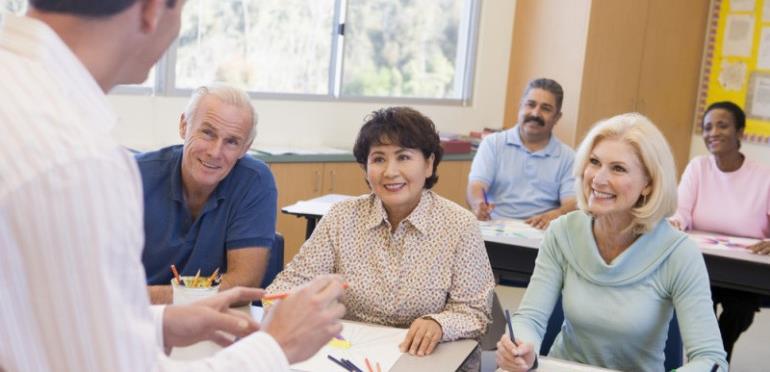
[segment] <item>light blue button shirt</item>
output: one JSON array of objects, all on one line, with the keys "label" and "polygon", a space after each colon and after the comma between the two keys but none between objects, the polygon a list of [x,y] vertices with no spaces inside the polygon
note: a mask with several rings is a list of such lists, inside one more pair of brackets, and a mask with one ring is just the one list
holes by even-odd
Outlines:
[{"label": "light blue button shirt", "polygon": [[574,178],[572,172],[575,154],[571,148],[552,136],[545,148],[535,152],[530,151],[522,144],[518,125],[514,128],[487,136],[482,142],[474,158],[468,182],[480,181],[488,185],[487,195],[490,203],[495,204],[495,208],[491,214],[491,218],[527,218],[561,206],[560,200],[575,195]]}]

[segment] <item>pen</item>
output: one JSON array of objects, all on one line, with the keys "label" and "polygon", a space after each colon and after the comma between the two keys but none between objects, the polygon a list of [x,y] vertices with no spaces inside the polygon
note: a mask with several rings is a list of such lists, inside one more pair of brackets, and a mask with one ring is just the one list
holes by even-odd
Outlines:
[{"label": "pen", "polygon": [[718,363],[714,363],[713,368],[712,366],[711,372],[717,372],[719,367]]},{"label": "pen", "polygon": [[509,311],[507,308],[505,311],[506,321],[507,319],[507,325],[509,333],[510,338],[514,345],[516,344],[515,339],[512,328],[511,320]]},{"label": "pen", "polygon": [[488,196],[486,190],[484,189],[482,189],[483,196],[484,202],[488,207],[489,205]]},{"label": "pen", "polygon": [[[270,294],[263,296],[261,300],[264,301],[272,301],[281,299],[285,299],[289,294],[288,292],[284,292],[282,293]],[[342,285],[343,289],[347,289],[349,285],[347,284],[349,283],[343,283]]]}]

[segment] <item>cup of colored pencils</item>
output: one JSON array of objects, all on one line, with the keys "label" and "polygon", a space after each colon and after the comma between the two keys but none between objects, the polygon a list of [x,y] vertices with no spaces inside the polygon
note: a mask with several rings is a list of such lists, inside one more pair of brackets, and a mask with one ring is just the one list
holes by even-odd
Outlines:
[{"label": "cup of colored pencils", "polygon": [[[221,279],[218,270],[207,276],[203,276],[200,271],[194,276],[180,276],[177,272],[171,280],[171,284],[173,293],[173,304],[188,304],[214,295],[218,292]],[[176,271],[175,268],[171,271]]]}]

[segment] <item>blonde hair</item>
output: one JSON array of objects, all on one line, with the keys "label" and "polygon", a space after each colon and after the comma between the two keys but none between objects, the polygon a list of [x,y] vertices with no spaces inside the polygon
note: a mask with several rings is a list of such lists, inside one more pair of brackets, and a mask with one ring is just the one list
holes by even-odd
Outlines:
[{"label": "blonde hair", "polygon": [[583,173],[589,161],[591,152],[600,141],[607,139],[613,139],[622,141],[630,145],[640,161],[649,180],[651,189],[650,193],[642,198],[631,211],[633,218],[629,227],[633,233],[640,234],[650,231],[660,220],[671,215],[675,212],[677,203],[677,194],[675,172],[676,171],[672,153],[664,136],[654,124],[646,117],[638,113],[626,113],[598,122],[593,126],[579,146],[576,155],[576,161],[574,169],[578,207],[582,210],[587,210],[587,202],[583,185]]},{"label": "blonde hair", "polygon": [[251,129],[246,143],[251,143],[256,136],[257,132],[257,125],[258,117],[256,112],[247,93],[241,89],[219,83],[212,84],[199,87],[193,92],[184,114],[188,123],[192,122],[195,114],[202,99],[207,96],[211,95],[217,98],[223,103],[234,106],[247,109],[250,113],[251,117]]}]

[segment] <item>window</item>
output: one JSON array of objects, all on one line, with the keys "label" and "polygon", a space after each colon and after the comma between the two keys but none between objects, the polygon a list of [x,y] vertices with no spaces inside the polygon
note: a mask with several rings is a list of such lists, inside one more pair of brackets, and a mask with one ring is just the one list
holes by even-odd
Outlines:
[{"label": "window", "polygon": [[417,0],[405,1],[383,0],[188,0],[183,13],[182,29],[177,44],[169,53],[167,92],[182,94],[206,82],[221,81],[240,86],[258,95],[330,99],[338,98],[351,99],[371,98],[420,99],[461,102],[470,99],[472,60],[479,0]]}]

